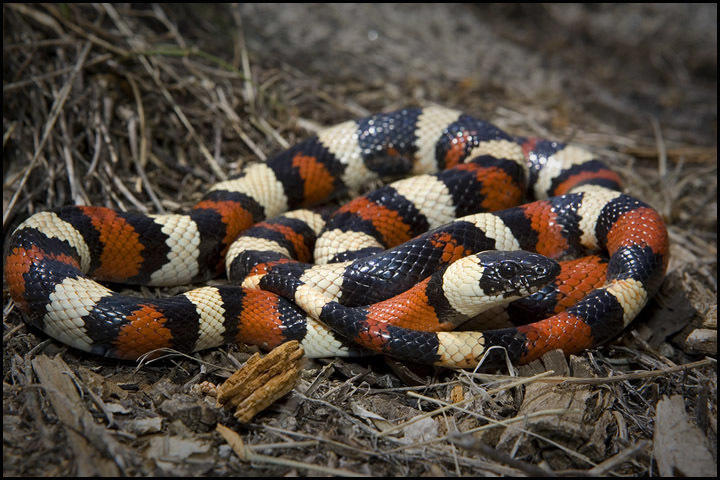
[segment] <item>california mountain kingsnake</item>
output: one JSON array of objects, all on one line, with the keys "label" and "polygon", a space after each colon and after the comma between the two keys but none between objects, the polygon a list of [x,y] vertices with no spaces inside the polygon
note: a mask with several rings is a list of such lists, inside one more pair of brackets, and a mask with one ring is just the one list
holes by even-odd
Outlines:
[{"label": "california mountain kingsnake", "polygon": [[[334,126],[262,163],[250,165],[239,177],[217,183],[187,215],[142,215],[95,207],[70,206],[33,215],[16,229],[6,249],[5,278],[12,297],[31,323],[55,338],[74,347],[105,356],[132,359],[162,346],[190,352],[232,342],[252,343],[269,348],[291,339],[301,340],[309,356],[352,354],[357,349],[306,317],[305,312],[362,347],[414,361],[456,367],[474,367],[486,352],[488,364],[509,359],[525,363],[556,347],[572,354],[611,339],[630,323],[661,284],[668,260],[668,232],[659,214],[645,203],[619,192],[619,177],[584,150],[545,140],[513,138],[492,125],[453,110],[431,107],[376,115]],[[557,282],[530,297],[471,319],[476,313],[455,290],[483,295],[479,252],[487,250],[530,250],[563,262]],[[321,203],[380,178],[421,175],[396,182],[347,204],[332,218],[315,250],[323,265],[310,265],[309,245],[323,228],[325,212],[304,210],[263,222],[293,208]],[[231,281],[248,287],[203,287],[172,298],[149,299],[120,295],[89,279],[143,285],[180,285],[214,278],[224,266]],[[444,331],[472,324],[503,328],[482,331]],[[569,261],[588,252],[605,252],[607,262],[596,254]],[[552,261],[537,271],[557,273]],[[524,197],[542,199],[518,206]],[[390,304],[386,299],[398,295],[399,303]]]}]

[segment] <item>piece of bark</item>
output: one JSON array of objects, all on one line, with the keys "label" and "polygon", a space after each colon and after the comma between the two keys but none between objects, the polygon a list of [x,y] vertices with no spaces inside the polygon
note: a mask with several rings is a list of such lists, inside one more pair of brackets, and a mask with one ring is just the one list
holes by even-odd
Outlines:
[{"label": "piece of bark", "polygon": [[217,405],[236,410],[234,416],[240,421],[246,423],[251,421],[253,417],[293,389],[300,375],[300,366],[305,352],[297,341],[291,341],[277,347],[263,357],[258,354],[253,355],[242,368],[237,371],[222,384],[217,390]]},{"label": "piece of bark", "polygon": [[[573,468],[586,468],[590,463],[600,461],[604,456],[606,448],[605,441],[608,428],[613,419],[606,407],[608,401],[606,394],[583,384],[558,384],[538,382],[526,385],[523,401],[516,416],[528,415],[527,423],[506,428],[497,444],[497,449],[508,452],[514,450],[521,456],[539,453],[553,470],[563,470]],[[570,377],[570,370],[565,355],[562,351],[556,350],[547,353],[539,360],[520,368],[520,374],[524,376],[540,371],[554,370],[556,376]],[[590,365],[582,365],[582,358],[572,358],[573,371],[577,374],[592,376]],[[573,458],[543,441],[542,437],[548,438],[576,452],[577,457]],[[560,410],[565,413],[530,418],[530,415],[547,410]],[[535,434],[526,435],[519,427]],[[578,462],[578,456],[587,460]]]},{"label": "piece of bark", "polygon": [[65,426],[70,449],[73,451],[77,476],[119,476],[128,456],[122,452],[122,448],[106,429],[96,423],[82,400],[72,379],[74,375],[68,365],[58,356],[51,358],[41,354],[32,361],[33,369],[49,400],[60,422]]},{"label": "piece of bark", "polygon": [[686,412],[683,397],[676,395],[669,397],[665,396],[657,403],[653,451],[661,476],[712,477],[717,477],[717,465],[707,445],[707,440],[701,430],[691,421]]}]

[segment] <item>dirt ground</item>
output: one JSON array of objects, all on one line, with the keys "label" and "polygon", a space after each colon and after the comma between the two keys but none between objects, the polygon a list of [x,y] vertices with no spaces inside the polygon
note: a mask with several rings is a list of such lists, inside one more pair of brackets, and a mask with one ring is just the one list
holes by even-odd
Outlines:
[{"label": "dirt ground", "polygon": [[[186,212],[214,182],[289,146],[325,125],[408,106],[444,105],[483,118],[516,135],[535,135],[587,146],[624,177],[627,191],[655,207],[666,219],[672,244],[667,278],[659,294],[627,331],[609,344],[569,359],[553,353],[516,371],[457,372],[403,364],[381,358],[308,360],[295,390],[247,424],[241,424],[200,390],[201,381],[221,382],[255,350],[234,346],[140,364],[104,359],[70,349],[25,324],[4,287],[3,476],[133,475],[194,476],[372,475],[377,476],[566,475],[717,475],[717,4],[578,5],[337,4],[145,5],[3,4],[3,211],[4,245],[13,229],[33,212],[75,203],[151,212]],[[183,289],[140,288],[142,294],[168,296]]]}]

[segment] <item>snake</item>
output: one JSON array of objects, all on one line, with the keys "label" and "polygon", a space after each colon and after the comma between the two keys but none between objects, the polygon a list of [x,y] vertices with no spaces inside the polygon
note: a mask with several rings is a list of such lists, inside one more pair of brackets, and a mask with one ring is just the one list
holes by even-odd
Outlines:
[{"label": "snake", "polygon": [[[70,205],[33,214],[16,228],[6,246],[4,276],[11,297],[28,323],[63,343],[95,355],[132,360],[161,349],[194,352],[230,343],[248,343],[267,349],[298,339],[309,357],[362,355],[370,351],[414,362],[457,368],[529,362],[556,348],[572,355],[610,341],[627,327],[659,289],[669,260],[668,232],[660,214],[644,202],[622,192],[621,178],[585,148],[550,140],[511,136],[492,124],[450,108],[431,106],[381,113],[331,126],[263,162],[252,163],[232,178],[216,183],[187,214],[149,214],[118,211],[107,207]],[[203,286],[169,298],[149,298],[112,291],[115,284],[150,286],[186,285],[211,280],[225,271],[228,282]],[[323,206],[379,182],[386,185],[333,210]]]}]

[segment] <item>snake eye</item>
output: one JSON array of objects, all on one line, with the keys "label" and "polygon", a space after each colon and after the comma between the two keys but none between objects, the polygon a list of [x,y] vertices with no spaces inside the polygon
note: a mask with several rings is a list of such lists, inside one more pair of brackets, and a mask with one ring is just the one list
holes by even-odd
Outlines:
[{"label": "snake eye", "polygon": [[519,266],[515,262],[505,261],[500,264],[499,268],[499,272],[502,277],[507,279],[511,279],[516,276],[519,270]]},{"label": "snake eye", "polygon": [[536,266],[535,269],[536,274],[539,276],[544,276],[548,274],[548,269],[543,266]]}]

